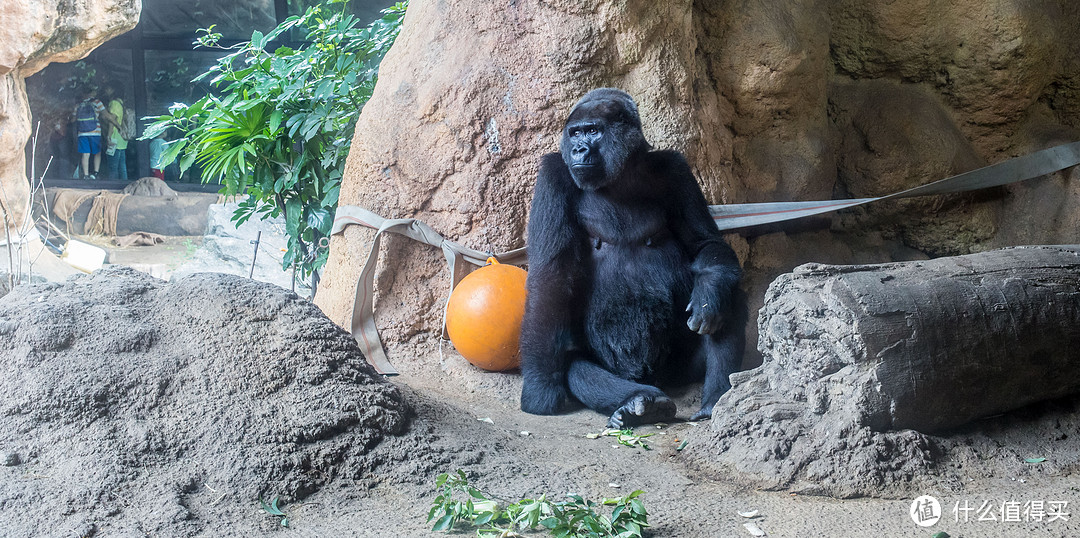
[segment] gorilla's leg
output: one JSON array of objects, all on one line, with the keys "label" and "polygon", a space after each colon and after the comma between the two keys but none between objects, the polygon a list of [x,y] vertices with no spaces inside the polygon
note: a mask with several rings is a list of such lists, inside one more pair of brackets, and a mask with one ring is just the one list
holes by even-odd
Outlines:
[{"label": "gorilla's leg", "polygon": [[740,368],[745,345],[744,323],[727,323],[718,333],[701,336],[702,342],[694,358],[694,371],[704,369],[704,383],[701,409],[689,418],[693,421],[711,418],[714,406],[722,395],[731,388],[729,376]]},{"label": "gorilla's leg", "polygon": [[571,394],[589,408],[610,415],[607,427],[619,429],[640,424],[671,420],[676,414],[676,405],[664,392],[653,386],[638,383],[621,378],[595,363],[585,360],[577,360],[571,363],[568,372],[568,383]]}]

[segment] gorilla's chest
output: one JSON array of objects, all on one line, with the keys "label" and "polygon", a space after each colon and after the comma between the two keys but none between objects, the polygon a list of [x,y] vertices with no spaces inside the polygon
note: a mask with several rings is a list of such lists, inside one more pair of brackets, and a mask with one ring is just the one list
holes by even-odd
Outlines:
[{"label": "gorilla's chest", "polygon": [[667,225],[668,217],[662,203],[655,199],[645,199],[615,200],[593,192],[585,192],[579,207],[579,219],[591,238],[613,246],[633,246],[649,243],[667,235]]}]

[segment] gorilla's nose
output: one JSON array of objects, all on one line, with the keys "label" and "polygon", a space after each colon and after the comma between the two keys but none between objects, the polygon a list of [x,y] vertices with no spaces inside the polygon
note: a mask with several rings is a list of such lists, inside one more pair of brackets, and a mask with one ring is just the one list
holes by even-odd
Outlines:
[{"label": "gorilla's nose", "polygon": [[591,164],[592,159],[591,158],[590,152],[588,147],[575,147],[572,151],[572,165],[585,164]]}]

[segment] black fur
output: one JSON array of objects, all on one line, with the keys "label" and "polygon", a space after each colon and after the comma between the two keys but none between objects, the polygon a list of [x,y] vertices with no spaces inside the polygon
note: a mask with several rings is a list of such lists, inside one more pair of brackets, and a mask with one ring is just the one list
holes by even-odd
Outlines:
[{"label": "black fur", "polygon": [[730,386],[728,377],[741,363],[746,319],[745,302],[737,288],[741,273],[737,258],[715,226],[702,193],[682,155],[673,151],[653,151],[643,136],[636,104],[627,93],[605,87],[590,92],[573,107],[564,129],[559,153],[542,157],[528,224],[528,295],[521,342],[523,384],[521,409],[533,414],[555,414],[561,410],[568,394],[595,410],[610,416],[609,426],[618,427],[672,419],[676,407],[656,384],[704,379],[702,407],[691,419],[709,418],[716,401]]}]

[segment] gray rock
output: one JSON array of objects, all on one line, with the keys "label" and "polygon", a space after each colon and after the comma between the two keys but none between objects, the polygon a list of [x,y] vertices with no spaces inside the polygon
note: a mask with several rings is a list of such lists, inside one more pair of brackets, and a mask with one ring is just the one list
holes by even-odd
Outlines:
[{"label": "gray rock", "polygon": [[10,467],[20,465],[23,461],[20,455],[16,452],[0,452],[0,464]]},{"label": "gray rock", "polygon": [[[274,284],[287,289],[293,289],[302,296],[311,296],[307,280],[297,278],[294,289],[292,271],[282,270],[282,261],[287,244],[284,217],[262,220],[254,217],[237,227],[231,218],[238,207],[238,203],[212,204],[207,210],[207,232],[202,245],[191,258],[176,269],[172,274],[173,278],[204,272],[215,272],[247,277],[251,274],[253,279]],[[253,242],[260,237],[257,257]],[[255,259],[254,273],[251,272],[253,255]]]}]

